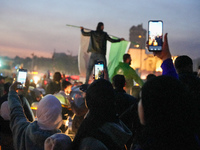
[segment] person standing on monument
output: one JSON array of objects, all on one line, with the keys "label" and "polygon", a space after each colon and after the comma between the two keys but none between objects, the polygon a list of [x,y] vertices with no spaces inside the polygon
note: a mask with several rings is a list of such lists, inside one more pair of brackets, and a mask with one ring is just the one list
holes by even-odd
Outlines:
[{"label": "person standing on monument", "polygon": [[90,57],[88,66],[86,76],[86,82],[84,83],[88,84],[89,78],[91,74],[93,68],[96,61],[103,61],[104,63],[104,78],[108,80],[108,75],[107,64],[105,54],[106,56],[106,46],[107,40],[113,43],[115,42],[119,42],[125,39],[123,38],[117,39],[113,39],[107,34],[108,33],[103,31],[104,29],[104,24],[101,22],[99,22],[96,28],[96,31],[85,32],[83,27],[81,25],[81,32],[83,36],[90,36],[90,40],[87,52],[91,52],[91,56]]}]

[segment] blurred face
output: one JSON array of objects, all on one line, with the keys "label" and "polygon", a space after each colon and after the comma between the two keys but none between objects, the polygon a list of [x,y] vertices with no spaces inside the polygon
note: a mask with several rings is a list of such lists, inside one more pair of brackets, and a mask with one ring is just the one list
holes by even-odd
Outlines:
[{"label": "blurred face", "polygon": [[127,62],[130,66],[132,60],[130,56],[129,58],[126,59],[126,64]]},{"label": "blurred face", "polygon": [[104,29],[104,25],[102,25],[101,28],[102,32]]},{"label": "blurred face", "polygon": [[65,92],[66,94],[70,94],[72,90],[71,91],[72,85],[69,85],[69,86],[65,88]]},{"label": "blurred face", "polygon": [[4,81],[6,80],[2,79],[1,78],[0,83],[4,84],[6,82]]}]

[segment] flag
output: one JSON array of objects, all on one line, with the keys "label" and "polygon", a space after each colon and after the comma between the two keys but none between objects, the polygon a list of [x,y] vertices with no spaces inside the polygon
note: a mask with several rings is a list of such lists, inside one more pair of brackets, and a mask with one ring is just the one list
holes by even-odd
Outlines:
[{"label": "flag", "polygon": [[[123,61],[123,55],[128,52],[129,46],[130,46],[130,42],[128,41],[123,41],[116,43],[112,43],[108,41],[107,42],[107,50],[106,55],[107,63],[109,78],[110,78],[113,73],[115,68],[119,63]],[[88,36],[83,36],[81,33],[81,38],[80,42],[78,58],[78,64],[80,76],[85,77],[86,77],[86,73],[89,60],[91,53],[87,53],[88,45],[89,45],[90,37]]]},{"label": "flag", "polygon": [[131,42],[127,41],[123,41],[116,43],[112,43],[108,41],[107,42],[107,51],[106,55],[107,63],[109,78],[111,81],[111,77],[114,72],[115,67],[120,63],[118,62],[122,62],[123,60],[123,55],[128,52],[129,48]]}]

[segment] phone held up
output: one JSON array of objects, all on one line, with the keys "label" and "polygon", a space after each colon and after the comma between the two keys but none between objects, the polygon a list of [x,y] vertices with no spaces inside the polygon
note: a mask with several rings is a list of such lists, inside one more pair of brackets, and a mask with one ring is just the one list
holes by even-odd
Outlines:
[{"label": "phone held up", "polygon": [[17,82],[20,82],[22,84],[18,84],[17,87],[19,89],[23,89],[25,86],[27,75],[27,69],[19,69],[17,75]]},{"label": "phone held up", "polygon": [[95,63],[94,70],[94,79],[97,80],[103,78],[104,78],[104,62],[102,61],[98,61]]},{"label": "phone held up", "polygon": [[148,43],[149,49],[147,49],[151,52],[155,52],[162,51],[162,47],[163,31],[163,21],[161,20],[149,20],[148,25]]}]

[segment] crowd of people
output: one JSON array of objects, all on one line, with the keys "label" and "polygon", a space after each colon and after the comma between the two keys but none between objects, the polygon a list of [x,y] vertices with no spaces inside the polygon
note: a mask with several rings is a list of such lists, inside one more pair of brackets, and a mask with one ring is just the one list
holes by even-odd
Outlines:
[{"label": "crowd of people", "polygon": [[[161,76],[156,76],[152,74],[148,75],[145,82],[140,79],[133,70],[131,72],[129,66],[131,59],[129,54],[124,55],[125,70],[129,70],[126,74],[122,75],[117,68],[111,82],[107,79],[102,79],[95,80],[90,84],[76,83],[72,83],[63,78],[60,72],[55,72],[53,76],[53,80],[46,85],[44,95],[34,87],[33,94],[28,90],[21,90],[17,89],[18,82],[9,83],[5,83],[5,77],[0,76],[1,85],[0,110],[0,139],[1,149],[10,150],[101,150],[183,150],[196,150],[200,149],[200,78],[193,73],[193,64],[191,58],[185,55],[177,57],[174,64],[171,58],[171,55],[168,44],[167,34],[165,34],[161,52],[154,52],[154,55],[161,59],[163,62],[161,66],[163,71]],[[141,86],[139,97],[135,97],[130,94],[130,88],[133,82],[126,79],[128,73],[133,73],[136,80]],[[35,112],[30,107],[36,107]]]}]

